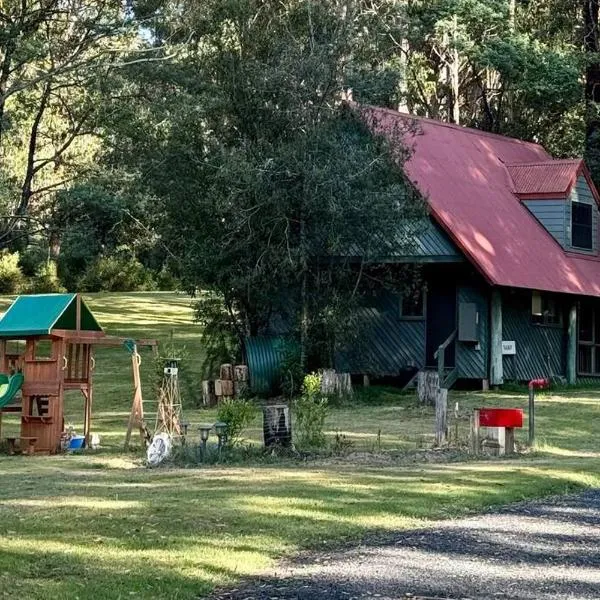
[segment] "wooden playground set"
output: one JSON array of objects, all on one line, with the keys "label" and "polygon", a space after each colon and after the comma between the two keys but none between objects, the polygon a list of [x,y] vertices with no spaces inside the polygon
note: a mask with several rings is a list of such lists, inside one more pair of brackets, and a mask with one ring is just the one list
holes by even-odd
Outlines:
[{"label": "wooden playground set", "polygon": [[127,444],[133,428],[137,425],[144,436],[144,420],[140,376],[138,347],[147,346],[157,352],[157,340],[133,340],[107,335],[103,330],[79,294],[44,294],[17,297],[0,321],[0,438],[2,425],[2,415],[8,413],[20,413],[20,437],[6,438],[10,454],[17,449],[26,454],[58,452],[65,447],[64,396],[67,390],[79,390],[83,398],[83,446],[89,447],[92,418],[93,394],[94,349],[98,346],[123,346],[131,352],[134,384],[133,402],[127,436]]}]

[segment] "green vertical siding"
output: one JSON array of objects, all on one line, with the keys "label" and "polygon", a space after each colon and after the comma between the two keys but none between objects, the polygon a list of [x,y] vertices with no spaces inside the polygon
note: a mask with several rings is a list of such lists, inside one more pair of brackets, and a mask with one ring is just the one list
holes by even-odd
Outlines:
[{"label": "green vertical siding", "polygon": [[504,380],[527,381],[534,378],[547,377],[554,375],[565,375],[566,343],[565,326],[560,327],[535,325],[531,321],[531,291],[505,291],[503,295],[503,341],[515,340],[516,344],[516,355],[503,357]]},{"label": "green vertical siding", "polygon": [[481,289],[470,286],[458,286],[458,302],[475,303],[479,314],[478,335],[479,345],[457,341],[456,346],[456,363],[459,378],[470,379],[487,379],[489,343],[489,326],[488,293]]}]

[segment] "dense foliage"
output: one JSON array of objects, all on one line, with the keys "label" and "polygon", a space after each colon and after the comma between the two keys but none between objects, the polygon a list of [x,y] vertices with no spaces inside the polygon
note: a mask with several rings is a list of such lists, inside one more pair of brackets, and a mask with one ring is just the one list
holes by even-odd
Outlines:
[{"label": "dense foliage", "polygon": [[[331,361],[334,341],[345,335],[347,316],[374,279],[366,263],[389,251],[401,223],[423,216],[423,208],[394,166],[406,158],[372,136],[342,101],[350,89],[353,99],[540,142],[557,156],[585,155],[596,180],[600,182],[600,38],[598,34],[598,0],[243,0],[134,0],[124,3],[113,0],[5,0],[0,6],[0,230],[2,285],[6,290],[150,289],[180,286],[196,295],[198,316],[205,326],[210,357],[230,357],[239,339],[249,334],[292,332],[299,343],[301,369]],[[401,286],[406,273],[386,273],[384,279]]]}]

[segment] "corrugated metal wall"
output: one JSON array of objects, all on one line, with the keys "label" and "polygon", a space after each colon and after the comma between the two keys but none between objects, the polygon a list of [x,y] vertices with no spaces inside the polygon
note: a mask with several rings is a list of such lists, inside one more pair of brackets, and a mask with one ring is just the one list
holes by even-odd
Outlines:
[{"label": "corrugated metal wall", "polygon": [[503,357],[504,380],[512,380],[527,381],[531,379],[565,374],[566,341],[565,326],[543,326],[532,323],[531,318],[531,291],[505,291],[503,295],[503,341],[516,341],[516,355]]},{"label": "corrugated metal wall", "polygon": [[489,343],[489,290],[470,286],[458,286],[458,303],[475,303],[479,314],[478,333],[479,345],[457,341],[456,349],[456,363],[459,378],[472,379],[482,379],[487,378]]},{"label": "corrugated metal wall", "polygon": [[396,376],[411,367],[423,368],[425,360],[425,319],[412,319],[408,320],[400,318],[400,300],[398,295],[384,290],[376,297],[372,298],[368,306],[364,307],[353,320],[357,331],[357,339],[350,348],[341,349],[336,356],[336,370],[382,376]]}]

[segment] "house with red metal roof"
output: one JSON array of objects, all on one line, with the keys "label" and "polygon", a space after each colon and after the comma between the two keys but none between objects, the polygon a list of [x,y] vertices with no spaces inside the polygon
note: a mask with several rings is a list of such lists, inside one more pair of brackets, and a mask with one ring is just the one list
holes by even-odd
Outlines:
[{"label": "house with red metal roof", "polygon": [[[397,261],[421,264],[425,285],[420,297],[400,298],[385,292],[363,312],[374,375],[396,376],[400,373],[438,367],[447,387],[459,380],[476,380],[496,385],[508,380],[524,381],[539,377],[560,378],[572,383],[581,378],[600,377],[600,292],[599,195],[582,160],[555,160],[538,144],[374,107],[361,107],[361,112],[372,131],[395,140],[398,130],[409,153],[403,169],[408,180],[426,201],[430,220],[426,229],[414,233],[414,250]],[[339,369],[368,374],[369,368],[341,352]]]}]

